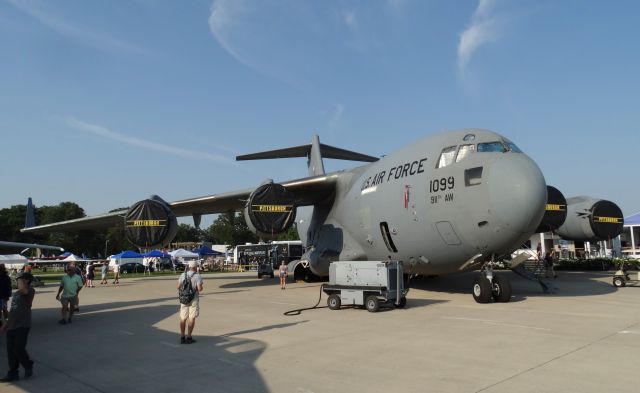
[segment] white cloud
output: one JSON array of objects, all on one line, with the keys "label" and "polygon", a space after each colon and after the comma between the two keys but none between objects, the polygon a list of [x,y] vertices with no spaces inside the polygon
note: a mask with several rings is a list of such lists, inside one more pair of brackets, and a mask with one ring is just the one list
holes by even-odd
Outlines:
[{"label": "white cloud", "polygon": [[224,49],[232,56],[241,63],[253,69],[252,65],[248,60],[243,57],[232,43],[231,39],[228,35],[237,25],[239,18],[248,11],[248,7],[244,0],[217,0],[212,3],[211,8],[211,12],[208,21],[210,30],[216,40],[220,45]]},{"label": "white cloud", "polygon": [[473,55],[479,47],[489,42],[495,41],[499,38],[500,30],[500,20],[495,11],[496,0],[479,0],[478,6],[472,17],[471,24],[461,35],[457,50],[458,60],[458,66],[460,71],[463,75]]},{"label": "white cloud", "polygon": [[330,129],[336,129],[340,128],[342,122],[342,118],[345,110],[345,106],[341,103],[337,103],[334,108],[334,109],[331,113],[329,119],[329,123],[328,125]]},{"label": "white cloud", "polygon": [[11,4],[20,10],[38,21],[50,29],[62,35],[82,42],[87,45],[95,47],[99,49],[116,49],[143,53],[147,51],[106,34],[96,33],[76,27],[46,11],[39,1],[31,0],[6,0]]},{"label": "white cloud", "polygon": [[204,160],[220,162],[230,162],[231,160],[224,156],[208,153],[195,151],[172,146],[165,145],[154,142],[125,135],[112,131],[102,126],[86,123],[72,117],[67,120],[67,124],[71,127],[78,130],[112,140],[125,144],[150,150],[157,151],[181,157],[198,160]]},{"label": "white cloud", "polygon": [[343,19],[346,26],[353,31],[356,31],[358,27],[358,22],[356,16],[356,14],[352,11],[344,11],[342,17],[343,15]]}]

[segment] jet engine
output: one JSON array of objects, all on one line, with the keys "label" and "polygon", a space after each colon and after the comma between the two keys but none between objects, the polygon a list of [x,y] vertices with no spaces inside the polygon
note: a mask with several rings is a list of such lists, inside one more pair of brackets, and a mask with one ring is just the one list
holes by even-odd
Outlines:
[{"label": "jet engine", "polygon": [[547,201],[543,218],[535,232],[536,233],[555,231],[558,228],[564,223],[567,217],[567,202],[563,194],[555,187],[547,185]]},{"label": "jet engine", "polygon": [[295,195],[280,184],[276,183],[268,183],[262,185],[253,191],[246,203],[244,211],[246,222],[250,230],[264,239],[270,239],[279,234],[288,230],[295,221],[296,213]]},{"label": "jet engine", "polygon": [[138,202],[132,205],[126,213],[124,221],[124,230],[126,239],[136,246],[142,248],[149,248],[167,245],[172,241],[176,234],[178,229],[176,216],[172,211],[168,203],[156,195],[154,195],[149,198]]},{"label": "jet engine", "polygon": [[623,228],[623,216],[620,208],[614,203],[610,201],[597,199],[583,196],[567,198],[567,217],[564,223],[556,231],[561,237],[567,240],[582,241],[592,241],[613,239],[621,233]]}]

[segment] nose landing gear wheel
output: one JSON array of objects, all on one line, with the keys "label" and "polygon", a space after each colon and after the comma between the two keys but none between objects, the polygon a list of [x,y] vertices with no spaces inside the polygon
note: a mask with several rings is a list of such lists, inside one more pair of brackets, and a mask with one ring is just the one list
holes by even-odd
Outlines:
[{"label": "nose landing gear wheel", "polygon": [[493,299],[497,302],[509,302],[511,297],[512,291],[509,280],[503,276],[499,275],[495,275],[493,279],[493,289],[492,293]]},{"label": "nose landing gear wheel", "polygon": [[492,286],[490,281],[483,275],[479,275],[474,279],[473,290],[473,296],[476,302],[481,303],[487,303],[491,300],[492,296]]}]

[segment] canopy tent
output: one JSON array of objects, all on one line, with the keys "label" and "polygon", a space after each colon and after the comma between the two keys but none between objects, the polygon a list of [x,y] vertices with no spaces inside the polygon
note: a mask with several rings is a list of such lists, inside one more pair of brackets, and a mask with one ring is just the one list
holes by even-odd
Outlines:
[{"label": "canopy tent", "polygon": [[110,255],[110,260],[109,265],[111,266],[116,264],[120,265],[120,264],[132,262],[137,263],[143,264],[143,255],[132,251],[125,251],[111,256]]},{"label": "canopy tent", "polygon": [[144,257],[164,258],[168,258],[171,256],[170,255],[159,250],[153,250],[141,255]]},{"label": "canopy tent", "polygon": [[28,259],[20,254],[10,254],[8,255],[0,255],[0,264],[4,264],[6,269],[22,269],[28,263]]},{"label": "canopy tent", "polygon": [[199,256],[197,253],[191,252],[184,249],[178,249],[173,251],[169,252],[173,259],[180,258],[198,258]]},{"label": "canopy tent", "polygon": [[623,247],[623,253],[631,257],[640,257],[640,212],[639,212],[624,219],[624,227],[623,231],[625,238],[627,235],[626,231],[628,230],[628,239],[630,246]]},{"label": "canopy tent", "polygon": [[71,262],[74,261],[85,261],[86,259],[71,253],[69,253],[69,255],[64,258],[63,261]]},{"label": "canopy tent", "polygon": [[200,247],[192,251],[198,254],[200,256],[221,256],[225,255],[224,253],[213,250],[213,249],[203,245],[203,246]]}]

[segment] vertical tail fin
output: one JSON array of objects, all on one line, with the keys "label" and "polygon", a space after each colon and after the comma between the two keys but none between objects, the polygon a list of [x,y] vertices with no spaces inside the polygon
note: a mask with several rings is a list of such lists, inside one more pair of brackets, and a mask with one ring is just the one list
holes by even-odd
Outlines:
[{"label": "vertical tail fin", "polygon": [[30,196],[27,203],[27,208],[25,220],[25,228],[35,227],[35,209]]},{"label": "vertical tail fin", "polygon": [[325,174],[324,166],[323,164],[321,147],[318,134],[313,134],[310,148],[308,154],[308,161],[307,163],[309,176],[314,176],[321,175]]}]

